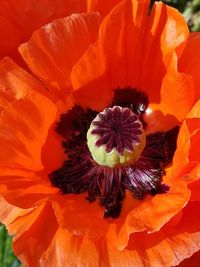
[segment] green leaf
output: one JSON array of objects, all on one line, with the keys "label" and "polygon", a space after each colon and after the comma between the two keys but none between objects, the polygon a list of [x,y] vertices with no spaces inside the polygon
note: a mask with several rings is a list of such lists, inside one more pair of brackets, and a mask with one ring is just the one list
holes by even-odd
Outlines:
[{"label": "green leaf", "polygon": [[4,226],[2,225],[0,225],[0,266],[3,267],[22,267],[22,266],[14,254],[12,250],[12,240],[10,236],[8,235],[6,230]]}]

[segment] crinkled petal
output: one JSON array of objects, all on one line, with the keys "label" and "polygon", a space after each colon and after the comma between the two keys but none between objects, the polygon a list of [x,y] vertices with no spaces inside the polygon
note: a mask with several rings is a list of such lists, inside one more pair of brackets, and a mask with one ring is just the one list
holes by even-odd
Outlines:
[{"label": "crinkled petal", "polygon": [[47,250],[51,243],[56,233],[58,226],[51,204],[47,202],[46,204],[38,207],[30,214],[20,217],[16,220],[10,225],[10,229],[14,228],[15,230],[16,225],[21,229],[23,229],[23,231],[20,235],[15,237],[13,243],[13,248],[15,253],[19,258],[22,263],[24,267],[33,266],[38,267],[43,265],[40,264],[41,258],[45,250]]},{"label": "crinkled petal", "polygon": [[47,266],[60,267],[67,266],[74,267],[79,266],[98,267],[100,259],[99,258],[99,254],[97,248],[93,242],[89,238],[76,235],[72,235],[68,233],[66,229],[58,228],[53,240],[48,248],[43,254],[40,259],[40,263],[36,266]]},{"label": "crinkled petal", "polygon": [[182,56],[180,59],[179,63],[179,67],[180,71],[185,73],[191,75],[194,81],[195,97],[195,98],[197,101],[200,97],[200,92],[199,88],[200,80],[199,72],[200,66],[200,49],[199,51],[200,43],[200,33],[191,33],[188,40],[187,44],[185,48]]},{"label": "crinkled petal", "polygon": [[49,197],[50,197],[58,192],[58,189],[54,187],[50,183],[45,182],[45,177],[37,176],[36,174],[27,172],[23,171],[23,176],[17,176],[13,170],[11,170],[12,175],[5,175],[1,174],[0,181],[0,193],[9,203],[21,208],[30,208],[37,205],[39,203],[47,201]]},{"label": "crinkled petal", "polygon": [[69,232],[75,235],[82,235],[82,236],[86,235],[92,238],[99,238],[105,235],[109,225],[107,221],[103,219],[103,212],[104,214],[103,208],[100,207],[97,201],[93,203],[89,203],[86,199],[86,194],[76,195],[76,199],[72,194],[69,195],[57,195],[52,199],[53,207],[59,223],[61,227],[68,229]]},{"label": "crinkled petal", "polygon": [[144,121],[145,121],[147,125],[145,129],[145,133],[148,134],[154,133],[157,132],[165,132],[175,127],[180,124],[180,123],[177,118],[173,115],[168,113],[168,109],[167,111],[166,108],[163,104],[150,104],[147,109],[144,115]]},{"label": "crinkled petal", "polygon": [[192,193],[191,195],[190,202],[195,201],[200,201],[200,193],[199,195],[200,189],[200,179],[197,179],[199,180],[192,182],[194,183],[190,183],[188,187],[189,187]]},{"label": "crinkled petal", "polygon": [[4,58],[4,59],[0,61],[0,111],[1,111],[7,107],[8,105],[17,100],[23,99],[27,94],[30,91],[34,90],[43,94],[45,94],[45,89],[43,85],[36,79],[21,68],[12,61],[12,60],[8,58]]},{"label": "crinkled petal", "polygon": [[[102,23],[98,42],[92,45],[73,68],[71,77],[73,86],[75,90],[75,96],[78,102],[85,106],[91,106],[97,109],[102,110],[111,99],[112,95],[112,90],[118,87],[122,88],[129,86],[143,90],[147,92],[151,102],[163,102],[170,109],[180,99],[180,93],[184,92],[184,99],[179,103],[183,105],[183,112],[177,116],[181,119],[186,110],[191,107],[192,97],[192,86],[191,77],[178,73],[176,68],[177,64],[177,59],[181,54],[188,36],[188,29],[183,17],[174,9],[167,6],[161,3],[156,3],[149,17],[148,15],[149,1],[128,1],[123,1],[112,10]],[[173,92],[172,101],[170,104],[168,99],[171,95]],[[162,92],[159,91],[162,86]],[[164,84],[162,82],[165,77]]]},{"label": "crinkled petal", "polygon": [[112,9],[114,6],[118,4],[121,0],[108,0],[110,1],[104,0],[87,0],[87,11],[90,12],[98,11],[103,16],[107,15]]},{"label": "crinkled petal", "polygon": [[168,114],[172,115],[179,120],[182,121],[188,113],[194,102],[194,94],[193,81],[192,77],[183,73],[177,73],[177,72],[176,68],[174,71],[172,70],[168,73],[166,75],[163,80],[161,88],[161,103],[165,110],[166,114]]},{"label": "crinkled petal", "polygon": [[146,197],[142,202],[133,198],[129,193],[124,201],[120,218],[116,220],[117,224],[111,224],[107,236],[108,238],[113,245],[120,250],[124,249],[128,245],[129,236],[133,233],[145,231],[149,232],[149,233],[157,231],[164,225],[174,216],[180,212],[187,203],[190,197],[190,191],[187,187],[185,181],[179,181],[175,182],[173,178],[166,176],[163,181],[171,188],[167,193],[163,194],[159,194],[153,197]]},{"label": "crinkled petal", "polygon": [[[78,257],[78,253],[80,249],[83,238],[83,237],[79,236],[75,236],[68,233],[67,229],[58,228],[50,245],[43,253],[42,257],[40,258],[41,266],[43,266],[44,265],[57,267],[61,267],[66,265],[74,267],[77,266]],[[39,267],[40,265],[38,263],[37,267]]]},{"label": "crinkled petal", "polygon": [[[31,211],[33,209],[22,209],[17,207],[10,204],[2,197],[0,199],[0,219],[1,223],[5,224],[7,227],[14,221],[18,218],[18,217],[23,216]],[[16,232],[16,229],[15,230]]]},{"label": "crinkled petal", "polygon": [[[42,89],[42,85],[34,78],[29,74],[14,65],[12,68],[13,63],[6,59],[0,62],[1,77],[0,78],[0,91],[3,99],[8,98],[9,100],[4,106],[4,110],[1,114],[0,121],[0,141],[1,145],[0,158],[0,166],[2,167],[21,168],[33,170],[40,170],[44,167],[41,161],[41,149],[45,142],[50,127],[56,118],[57,112],[56,105],[45,96],[41,94],[37,91],[39,85]],[[46,89],[43,87],[44,93]]]},{"label": "crinkled petal", "polygon": [[1,34],[0,51],[0,58],[7,56],[9,56],[16,60],[19,63],[24,64],[18,52],[17,51],[17,47],[23,42],[27,41],[35,30],[54,19],[72,14],[73,13],[83,12],[86,11],[86,0],[39,0],[19,0],[15,1],[9,0],[0,0],[0,30]]},{"label": "crinkled petal", "polygon": [[173,165],[173,172],[175,176],[182,177],[189,183],[190,183],[200,178],[200,158],[199,154],[200,146],[199,139],[200,141],[200,100],[194,106],[188,115],[187,118],[182,125],[179,132],[177,143],[177,149],[174,156]]},{"label": "crinkled petal", "polygon": [[97,36],[100,22],[100,16],[98,13],[86,14],[72,14],[71,16],[64,18],[55,20],[36,31],[33,35],[30,41],[20,46],[20,52],[25,61],[34,74],[38,77],[49,87],[54,87],[58,89],[63,89],[63,93],[70,89],[70,73],[73,65],[80,57],[92,42],[94,42]]},{"label": "crinkled petal", "polygon": [[71,234],[65,229],[63,229],[58,226],[56,218],[50,203],[46,203],[37,207],[28,213],[19,217],[8,225],[9,232],[15,235],[14,237],[13,246],[15,254],[17,255],[24,266],[33,266],[37,267],[48,266],[61,267],[66,265],[71,266],[98,266],[99,258],[99,254],[95,245],[89,238]]},{"label": "crinkled petal", "polygon": [[[148,266],[149,267],[161,266],[166,267],[178,265],[182,261],[186,258],[191,257],[193,253],[194,253],[200,249],[200,227],[198,218],[199,218],[198,212],[200,203],[199,202],[195,202],[188,205],[183,211],[179,218],[175,218],[163,227],[159,232],[148,234],[146,232],[133,234],[130,238],[128,245],[124,250],[118,250],[114,247],[109,244],[108,249],[109,260],[110,266],[122,266],[122,265],[126,267],[131,266],[144,267]],[[186,266],[192,266],[191,264]]]},{"label": "crinkled petal", "polygon": [[71,194],[63,196],[61,195],[55,195],[52,199],[53,207],[60,226],[69,230],[71,234],[87,235],[91,238],[99,238],[106,236],[110,242],[120,250],[124,248],[128,243],[129,237],[132,233],[145,231],[152,232],[157,231],[182,209],[187,203],[190,197],[190,191],[187,187],[186,182],[177,180],[174,183],[173,178],[165,177],[164,182],[170,186],[170,190],[165,194],[159,194],[153,197],[149,196],[142,201],[136,200],[130,193],[126,192],[126,197],[123,204],[121,213],[119,218],[114,220],[103,220],[103,208],[101,208],[97,202],[93,203],[88,203],[85,198],[86,198],[86,194],[77,195],[75,199]]},{"label": "crinkled petal", "polygon": [[53,194],[58,192],[57,188],[52,187],[51,183],[48,178],[48,173],[61,165],[64,159],[64,155],[61,144],[61,137],[55,133],[55,123],[58,118],[59,114],[64,108],[65,112],[71,106],[67,104],[63,104],[59,97],[46,90],[39,81],[22,69],[9,59],[3,59],[0,63],[0,98],[3,104],[0,116],[0,140],[1,144],[0,159],[0,192],[10,204],[23,208],[28,208],[45,201]]}]

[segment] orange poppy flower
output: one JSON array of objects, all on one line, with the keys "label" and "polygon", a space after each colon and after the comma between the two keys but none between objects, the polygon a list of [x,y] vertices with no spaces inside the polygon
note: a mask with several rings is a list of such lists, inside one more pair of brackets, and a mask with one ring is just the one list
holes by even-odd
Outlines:
[{"label": "orange poppy flower", "polygon": [[[34,75],[28,73],[14,63],[11,59],[5,58],[0,63],[1,112],[0,119],[0,180],[0,218],[14,238],[13,245],[15,253],[25,266],[135,266],[139,267],[170,266],[195,266],[195,259],[200,248],[200,227],[198,217],[199,203],[199,166],[200,108],[197,70],[200,62],[192,53],[200,41],[199,33],[191,37],[184,19],[176,10],[161,3],[155,3],[149,16],[149,1],[123,0],[101,22],[99,13],[77,14],[55,20],[36,31],[28,42],[21,45],[19,51]],[[194,254],[192,265],[186,260]]]}]

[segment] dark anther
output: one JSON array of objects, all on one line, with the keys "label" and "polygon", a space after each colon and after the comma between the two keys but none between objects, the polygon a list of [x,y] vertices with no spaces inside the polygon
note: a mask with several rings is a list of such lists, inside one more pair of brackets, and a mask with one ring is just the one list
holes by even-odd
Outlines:
[{"label": "dark anther", "polygon": [[65,138],[69,138],[72,135],[80,135],[85,137],[86,139],[86,134],[89,127],[92,121],[98,113],[98,112],[95,111],[90,109],[85,110],[81,107],[79,105],[75,105],[73,108],[66,113],[61,115],[56,127],[56,132],[60,135]]},{"label": "dark anther", "polygon": [[160,183],[156,189],[152,189],[150,193],[154,196],[158,194],[163,194],[168,192],[170,188],[169,185],[165,184],[166,183],[161,183],[161,185]]},{"label": "dark anther", "polygon": [[142,153],[142,157],[145,157],[152,161],[153,165],[156,167],[161,166],[159,167],[164,167],[168,165],[172,160],[174,153],[176,149],[176,142],[179,130],[178,126],[166,132],[159,132],[152,134],[148,135],[146,138],[146,147]]},{"label": "dark anther", "polygon": [[108,218],[110,217],[115,218],[119,217],[121,210],[121,204],[122,206],[121,202],[116,202],[114,205],[112,202],[110,206],[106,206],[104,214],[104,218]]},{"label": "dark anther", "polygon": [[114,93],[113,101],[112,102],[112,106],[118,106],[130,108],[135,114],[140,115],[144,113],[148,106],[148,99],[147,95],[143,92],[139,90],[128,87],[126,88],[120,89],[116,89]]}]

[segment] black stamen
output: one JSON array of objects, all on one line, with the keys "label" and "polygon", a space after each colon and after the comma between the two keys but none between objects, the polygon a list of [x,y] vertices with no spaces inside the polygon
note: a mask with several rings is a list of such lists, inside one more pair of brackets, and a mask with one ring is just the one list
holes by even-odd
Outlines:
[{"label": "black stamen", "polygon": [[98,113],[98,112],[95,111],[90,109],[85,110],[80,107],[79,105],[75,105],[73,108],[66,113],[61,115],[60,120],[57,125],[56,128],[56,132],[64,138],[70,138],[71,135],[80,135],[85,138],[86,138],[86,134],[89,127],[92,121]]},{"label": "black stamen", "polygon": [[138,115],[142,115],[144,113],[148,106],[148,99],[147,95],[143,92],[139,90],[131,88],[132,87],[126,87],[128,88],[121,89],[117,89],[115,90],[113,99],[111,107],[112,106],[118,106],[130,108],[134,113]]}]

